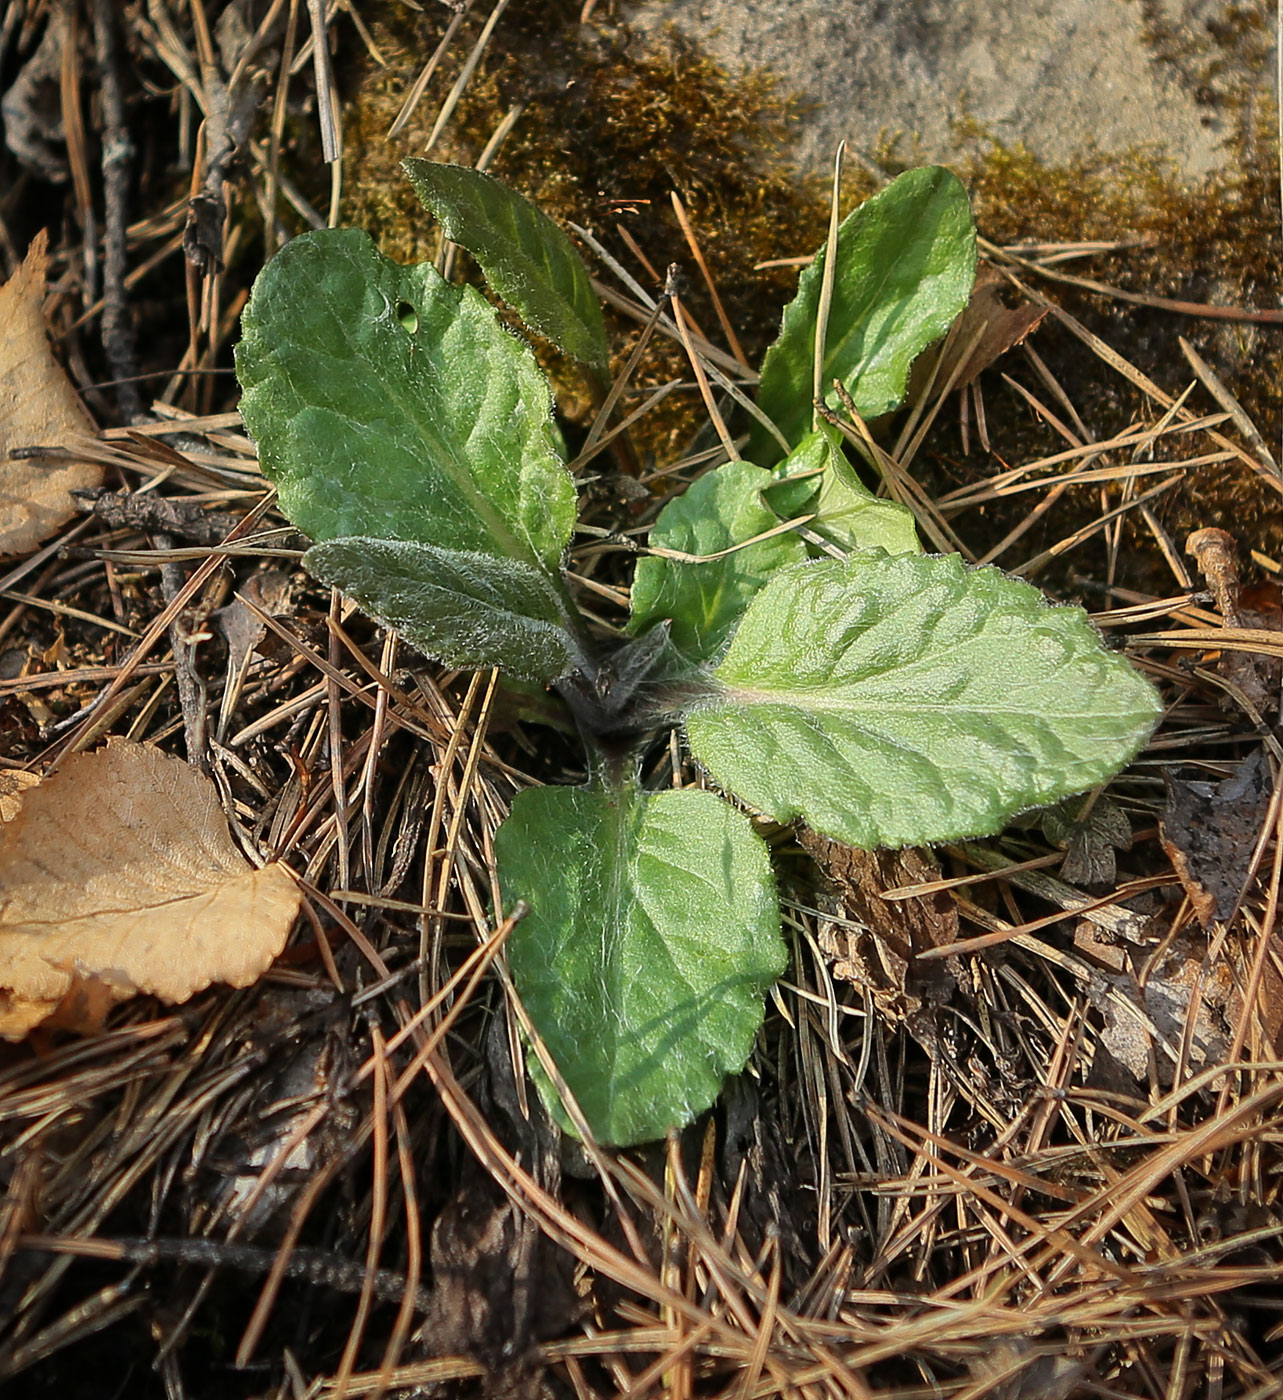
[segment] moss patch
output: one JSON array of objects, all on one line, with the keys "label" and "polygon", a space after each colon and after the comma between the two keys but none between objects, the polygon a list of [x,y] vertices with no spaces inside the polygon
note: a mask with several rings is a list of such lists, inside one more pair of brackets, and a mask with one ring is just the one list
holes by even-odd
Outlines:
[{"label": "moss patch", "polygon": [[[1131,245],[1064,267],[1128,291],[1195,303],[1258,309],[1277,308],[1281,241],[1277,167],[1252,155],[1268,149],[1256,130],[1251,141],[1238,137],[1226,170],[1193,189],[1178,184],[1159,160],[1145,154],[1050,168],[1026,151],[997,148],[968,172],[978,226],[994,243],[1115,241]],[[1168,392],[1177,396],[1195,377],[1178,343],[1182,337],[1194,346],[1235,394],[1268,443],[1278,445],[1283,427],[1278,390],[1283,378],[1283,327],[1193,317],[1131,304],[1034,279],[1036,284]],[[1153,510],[1180,547],[1188,530],[1213,525],[1228,529],[1243,545],[1277,555],[1283,536],[1279,493],[1237,461],[1192,469],[1179,486],[1156,500]],[[1134,419],[1155,419],[1157,407],[1129,383],[1108,369],[1067,332],[1045,322],[1034,343],[1092,433],[1104,438]],[[1064,445],[1035,423],[1030,411],[1013,404],[987,419],[994,451],[1004,462],[1017,462]],[[1028,366],[1015,356],[1000,365],[1048,403],[1048,391]],[[966,480],[992,467],[974,449],[968,462],[949,455],[949,469]],[[1187,402],[1197,412],[1219,411],[1212,397],[1199,386]],[[1058,537],[1079,524],[1057,509],[1054,530]],[[1174,444],[1157,448],[1157,458],[1178,456]],[[1099,507],[1081,491],[1083,515]],[[936,439],[936,452],[948,456],[946,444]]]}]

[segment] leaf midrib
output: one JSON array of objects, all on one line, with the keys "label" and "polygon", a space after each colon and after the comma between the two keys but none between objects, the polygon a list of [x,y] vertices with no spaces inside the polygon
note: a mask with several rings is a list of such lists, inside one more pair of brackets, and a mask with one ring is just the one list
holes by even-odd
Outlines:
[{"label": "leaf midrib", "polygon": [[[805,713],[816,713],[850,717],[868,714],[888,715],[887,694],[857,704],[849,699],[850,691],[859,689],[863,682],[854,682],[845,686],[829,686],[814,690],[772,690],[730,685],[711,701],[699,707],[703,712],[715,714],[720,710],[734,706],[764,708],[786,708]],[[1023,719],[1045,718],[1044,709],[1027,706],[1016,708],[987,704],[967,704],[952,700],[933,703],[916,701],[896,702],[893,715],[1006,716]],[[1082,719],[1106,713],[1127,717],[1133,712],[1111,709],[1107,712],[1087,710],[1075,713]],[[1071,717],[1061,710],[1056,718]]]},{"label": "leaf midrib", "polygon": [[[492,538],[506,549],[508,557],[523,558],[546,569],[545,561],[533,548],[531,540],[522,540],[508,529],[463,461],[432,428],[430,419],[421,418],[407,390],[397,383],[398,376],[389,377],[356,340],[356,329],[345,326],[338,307],[324,288],[322,293],[332,321],[340,326],[344,342],[350,347],[352,358],[360,363],[369,377],[397,407],[432,451],[432,462],[458,489]],[[435,313],[440,307],[439,295],[425,282],[406,277],[407,286],[394,285],[390,288],[398,298],[410,290],[418,301],[427,300]],[[468,307],[466,295],[460,295],[452,324],[458,326],[464,317],[470,331],[475,323],[473,309]],[[286,343],[303,353],[308,348],[298,340],[288,339]],[[387,296],[388,287],[381,282],[376,290]],[[407,365],[406,381],[410,381],[413,370]],[[483,390],[482,407],[486,406],[488,397]]]},{"label": "leaf midrib", "polygon": [[[631,1024],[633,1009],[626,1000],[632,987],[619,963],[626,941],[640,937],[637,920],[644,917],[650,938],[658,944],[668,965],[672,984],[697,997],[699,991],[678,966],[671,950],[671,934],[658,926],[640,895],[643,884],[636,865],[646,848],[644,836],[648,829],[648,805],[653,799],[644,793],[638,793],[628,800],[616,802],[611,813],[607,833],[609,883],[603,902],[611,917],[606,931],[607,943],[603,982],[614,990],[610,1000],[621,1014],[612,1027],[612,1040],[608,1052],[613,1077],[620,1051],[620,1037],[614,1032]],[[721,895],[702,872],[686,870],[717,895]]]}]

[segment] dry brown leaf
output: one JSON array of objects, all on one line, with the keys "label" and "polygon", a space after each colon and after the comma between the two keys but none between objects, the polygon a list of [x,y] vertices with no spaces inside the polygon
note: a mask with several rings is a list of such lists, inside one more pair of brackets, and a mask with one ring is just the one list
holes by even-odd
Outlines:
[{"label": "dry brown leaf", "polygon": [[[298,887],[279,864],[255,870],[232,842],[213,784],[182,762],[150,746],[113,738],[104,751],[71,757],[54,775],[22,794],[18,815],[0,830],[0,1036],[16,1040],[59,1008],[98,1005],[103,986],[115,1002],[141,992],[179,1003],[216,980],[241,987],[255,980],[282,950],[301,901]],[[68,996],[79,984],[96,983],[94,995]]]},{"label": "dry brown leaf", "polygon": [[[1242,586],[1238,574],[1236,541],[1227,531],[1212,527],[1193,531],[1186,540],[1186,552],[1195,557],[1228,629],[1246,628],[1276,631],[1283,630],[1283,593],[1273,581]],[[1277,659],[1231,648],[1221,653],[1216,669],[1267,723],[1277,715],[1283,716],[1283,664]],[[1222,708],[1233,709],[1239,702],[1231,693],[1219,697]]]},{"label": "dry brown leaf", "polygon": [[10,460],[11,450],[34,446],[71,446],[75,439],[93,431],[93,427],[65,373],[54,359],[48,340],[43,312],[47,258],[47,234],[42,231],[34,240],[21,267],[0,290],[0,556],[25,553],[50,536],[76,513],[70,490],[99,486],[102,470],[93,463],[42,458]]},{"label": "dry brown leaf", "polygon": [[982,265],[978,272],[969,303],[962,315],[933,379],[937,388],[951,381],[968,346],[972,346],[965,363],[952,386],[958,390],[971,382],[1003,354],[1022,343],[1047,315],[1047,309],[1022,300],[1014,307],[1007,307],[1000,294],[1009,287],[1006,280],[990,266]]},{"label": "dry brown leaf", "polygon": [[[1141,1082],[1153,1071],[1164,1088],[1170,1085],[1176,1065],[1163,1046],[1183,1047],[1186,1071],[1221,1061],[1229,1044],[1225,1013],[1233,995],[1232,971],[1225,960],[1210,968],[1206,964],[1207,947],[1205,937],[1183,933],[1164,948],[1158,961],[1151,961],[1151,953],[1111,939],[1107,933],[1084,919],[1077,925],[1074,948],[1099,970],[1099,977],[1083,988],[1102,1014],[1100,1044],[1112,1060]],[[1098,1085],[1107,1082],[1104,1073],[1092,1077]],[[1142,964],[1147,964],[1143,985],[1138,975]],[[1139,1014],[1131,1015],[1122,1003],[1132,1004]],[[1161,1041],[1154,1040],[1149,1023],[1158,1031]]]},{"label": "dry brown leaf", "polygon": [[[1266,958],[1261,969],[1261,980],[1254,1007],[1262,1045],[1257,1058],[1278,1059],[1283,1048],[1283,979],[1271,958]],[[1226,1015],[1231,1026],[1238,1026],[1245,1011],[1242,985],[1236,983],[1230,995]],[[1249,1044],[1258,1044],[1255,1034]]]},{"label": "dry brown leaf", "polygon": [[21,794],[27,789],[38,784],[39,779],[37,775],[21,770],[0,770],[0,825],[10,822],[16,817],[21,804]]},{"label": "dry brown leaf", "polygon": [[1065,800],[1046,810],[1041,817],[1042,831],[1050,843],[1067,852],[1060,869],[1061,877],[1072,884],[1115,886],[1117,878],[1116,850],[1128,851],[1132,844],[1131,825],[1125,812],[1105,796],[1094,800],[1090,794]]},{"label": "dry brown leaf", "polygon": [[931,883],[940,879],[940,868],[929,851],[913,848],[897,851],[860,851],[801,827],[798,842],[819,865],[838,896],[846,923],[823,921],[818,934],[822,950],[833,958],[833,976],[869,990],[883,1014],[897,1020],[947,1000],[955,980],[946,960],[917,961],[917,954],[958,940],[958,911],[948,891],[887,901],[882,893],[899,887]]},{"label": "dry brown leaf", "polygon": [[1257,749],[1221,782],[1186,781],[1165,770],[1163,775],[1168,799],[1160,823],[1160,840],[1204,928],[1230,918],[1248,878],[1251,860],[1272,796],[1272,781],[1263,750]]}]

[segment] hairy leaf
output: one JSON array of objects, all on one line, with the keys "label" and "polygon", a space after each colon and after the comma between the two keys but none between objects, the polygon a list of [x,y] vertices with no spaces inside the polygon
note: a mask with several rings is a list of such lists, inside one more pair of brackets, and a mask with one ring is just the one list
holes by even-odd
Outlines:
[{"label": "hairy leaf", "polygon": [[449,286],[428,263],[403,267],[383,257],[360,230],[329,230],[301,235],[286,245],[259,275],[242,319],[243,337],[235,352],[243,418],[258,444],[263,472],[278,485],[282,509],[292,522],[317,541],[354,536],[402,540],[520,560],[555,572],[574,524],[575,487],[560,458],[547,385],[527,348],[499,326],[489,305],[473,288]]},{"label": "hairy leaf", "polygon": [[912,511],[901,504],[872,495],[836,442],[836,430],[825,426],[807,436],[774,470],[775,484],[767,489],[766,499],[782,518],[813,512],[815,518],[809,522],[806,529],[845,552],[878,547],[891,554],[921,552]]},{"label": "hairy leaf", "polygon": [[560,592],[545,571],[518,560],[498,560],[487,554],[443,549],[417,542],[350,537],[317,544],[304,556],[304,564],[316,577],[350,595],[365,611],[385,626],[395,627],[423,653],[456,668],[475,669],[497,666],[520,679],[549,683],[566,674],[578,654]]},{"label": "hairy leaf", "polygon": [[474,168],[413,158],[402,163],[423,205],[439,220],[448,238],[468,250],[476,259],[492,288],[519,312],[526,324],[576,359],[604,372],[608,366],[608,346],[600,307],[585,266],[565,233],[544,213],[518,193]]},{"label": "hairy leaf", "polygon": [[1161,712],[1157,694],[1124,658],[1108,653],[1080,609],[1048,606],[1038,591],[993,569],[968,569],[958,558],[872,554],[796,566],[777,573],[752,603],[713,679],[721,691],[702,702],[686,721],[692,752],[719,783],[781,822],[801,817],[817,831],[862,848],[919,844],[994,832],[1021,808],[1049,803],[1101,782],[1128,761],[1146,740]]},{"label": "hairy leaf", "polygon": [[[623,1145],[653,1139],[689,1121],[716,1099],[724,1076],[743,1068],[763,1017],[762,994],[786,965],[767,847],[744,817],[712,794],[696,790],[645,793],[632,787],[611,791],[540,787],[520,792],[494,842],[505,905],[524,898],[532,911],[513,931],[507,949],[516,987],[599,1141]],[[565,1122],[548,1083],[536,1074],[551,1109]]]},{"label": "hairy leaf", "polygon": [[[907,172],[847,216],[839,230],[832,302],[827,325],[822,379],[828,404],[839,407],[831,382],[841,379],[866,419],[885,414],[903,403],[910,367],[920,352],[945,333],[967,304],[975,274],[975,235],[966,192],[956,177],[943,167],[925,167]],[[791,443],[799,443],[811,427],[815,339],[825,255],[823,250],[801,274],[796,295],[784,311],[780,334],[763,359],[758,403]],[[753,432],[749,456],[765,465],[780,455],[777,442],[759,426]]]},{"label": "hairy leaf", "polygon": [[[672,644],[691,659],[706,661],[720,654],[753,595],[774,570],[805,558],[805,547],[795,534],[789,531],[699,563],[650,555],[639,560],[631,592],[630,632],[637,634],[663,619],[672,618]],[[778,527],[781,522],[763,501],[762,490],[773,482],[770,472],[737,460],[704,475],[662,509],[648,539],[651,546],[697,556],[715,555]]]}]

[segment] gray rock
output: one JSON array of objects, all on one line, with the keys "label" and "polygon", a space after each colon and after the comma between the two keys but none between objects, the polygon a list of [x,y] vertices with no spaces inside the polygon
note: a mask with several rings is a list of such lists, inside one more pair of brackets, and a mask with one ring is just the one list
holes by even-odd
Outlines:
[{"label": "gray rock", "polygon": [[[666,25],[674,25],[730,70],[745,66],[768,70],[815,108],[802,122],[794,158],[803,170],[827,169],[841,137],[855,151],[872,152],[884,138],[900,136],[905,157],[943,161],[986,143],[958,131],[958,118],[969,118],[1006,145],[1022,142],[1049,163],[1146,145],[1171,161],[1179,175],[1192,180],[1223,164],[1233,118],[1196,98],[1197,82],[1178,65],[1159,58],[1146,35],[1146,17],[1165,19],[1190,36],[1191,46],[1213,48],[1205,28],[1225,7],[1204,0],[1044,0],[788,0],[643,0],[624,14],[659,47]],[[1269,96],[1269,74],[1249,75]]]}]

